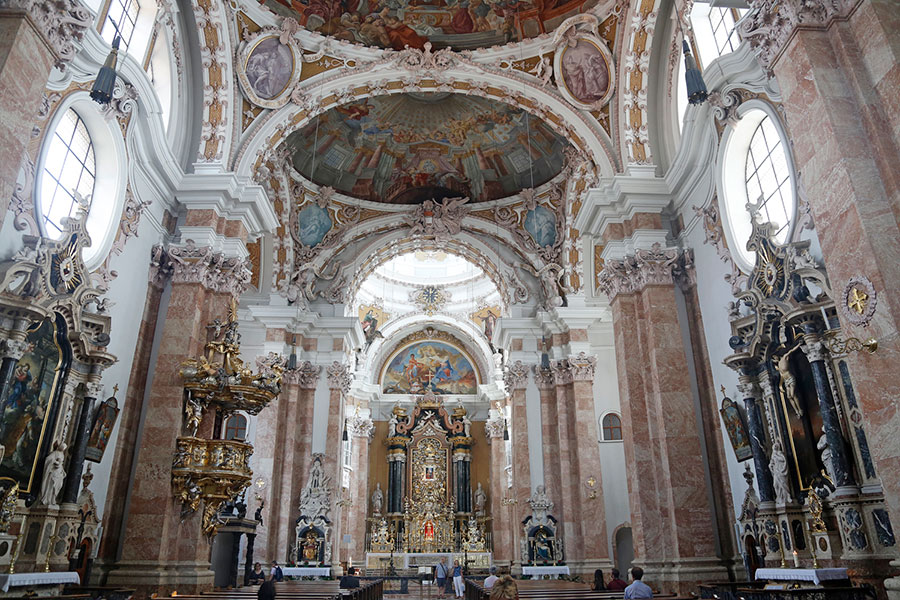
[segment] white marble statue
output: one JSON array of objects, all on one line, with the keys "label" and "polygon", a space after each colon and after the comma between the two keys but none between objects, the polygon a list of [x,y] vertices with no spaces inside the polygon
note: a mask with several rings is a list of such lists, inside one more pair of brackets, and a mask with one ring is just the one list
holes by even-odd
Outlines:
[{"label": "white marble statue", "polygon": [[529,498],[528,503],[532,509],[533,518],[538,521],[544,520],[555,504],[549,499],[549,498],[543,485],[538,485],[531,497]]},{"label": "white marble statue", "polygon": [[485,516],[485,509],[487,498],[486,494],[482,486],[481,482],[479,482],[474,493],[475,514],[480,517]]},{"label": "white marble statue", "polygon": [[468,416],[464,414],[461,419],[463,424],[464,435],[467,437],[471,437],[471,429],[472,421],[468,417]]},{"label": "white marble statue", "polygon": [[785,504],[792,501],[788,477],[787,461],[781,447],[780,442],[775,442],[772,448],[769,465],[773,480],[773,485],[776,497],[777,504]]},{"label": "white marble statue", "polygon": [[823,432],[817,443],[817,448],[821,453],[821,459],[826,471],[827,476],[831,479],[832,483],[836,483],[836,478],[832,458],[832,451],[829,446],[826,435]]},{"label": "white marble statue", "polygon": [[384,496],[381,488],[380,483],[376,483],[376,488],[372,494],[371,498],[372,510],[372,514],[375,516],[380,516],[383,508]]},{"label": "white marble statue", "polygon": [[308,480],[301,493],[299,507],[301,514],[311,519],[321,516],[330,520],[331,501],[329,484],[331,479],[325,475],[321,455],[316,455],[312,463]]},{"label": "white marble statue", "polygon": [[55,444],[52,451],[46,457],[40,497],[40,504],[48,506],[55,506],[59,494],[63,486],[66,474],[64,470],[65,452],[66,448],[66,444]]},{"label": "white marble statue", "polygon": [[389,420],[388,425],[388,437],[395,437],[397,434],[397,427],[399,420],[397,414],[393,413]]}]

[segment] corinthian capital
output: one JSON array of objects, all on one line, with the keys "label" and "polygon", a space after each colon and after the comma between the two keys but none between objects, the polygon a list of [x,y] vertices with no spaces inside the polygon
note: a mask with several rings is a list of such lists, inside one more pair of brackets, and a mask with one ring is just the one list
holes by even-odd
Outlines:
[{"label": "corinthian capital", "polygon": [[546,388],[553,385],[553,375],[551,369],[548,367],[543,367],[539,365],[534,365],[533,369],[534,371],[534,380],[536,385],[540,388]]},{"label": "corinthian capital", "polygon": [[25,13],[54,55],[56,65],[60,66],[72,60],[76,53],[75,43],[82,40],[84,33],[93,21],[93,14],[78,0],[0,0],[0,11],[20,11]]},{"label": "corinthian capital", "polygon": [[514,364],[510,365],[506,370],[504,374],[504,381],[505,385],[508,390],[520,389],[524,389],[527,384],[528,367],[518,359]]},{"label": "corinthian capital", "polygon": [[374,424],[371,418],[361,416],[357,414],[350,417],[347,422],[347,428],[350,435],[359,438],[370,438],[374,430]]},{"label": "corinthian capital", "polygon": [[590,356],[581,351],[578,355],[570,356],[567,361],[571,379],[573,381],[593,381],[597,357]]},{"label": "corinthian capital", "polygon": [[771,70],[795,31],[799,28],[808,29],[812,28],[823,29],[828,27],[835,18],[842,18],[849,14],[859,0],[750,0],[751,12],[743,18],[738,27],[741,38],[748,41],[761,65],[767,70]]},{"label": "corinthian capital", "polygon": [[335,361],[326,370],[329,385],[329,389],[337,389],[342,391],[345,395],[349,393],[352,377],[349,372],[349,366]]},{"label": "corinthian capital", "polygon": [[694,284],[693,263],[693,255],[691,251],[677,248],[664,248],[656,242],[650,249],[641,249],[621,260],[610,259],[605,262],[604,268],[598,276],[598,288],[612,300],[618,295],[636,292],[649,285],[671,285],[677,282],[684,287]]},{"label": "corinthian capital", "polygon": [[0,352],[0,357],[5,358],[10,358],[19,361],[25,353],[30,351],[34,345],[24,340],[7,339],[3,341]]},{"label": "corinthian capital", "polygon": [[174,283],[196,283],[215,292],[228,292],[235,296],[241,295],[248,288],[252,272],[249,260],[235,257],[229,257],[206,246],[199,247],[191,240],[187,240],[184,246],[154,247],[151,257],[151,267],[150,274],[151,282],[159,286],[169,275]]},{"label": "corinthian capital", "polygon": [[287,369],[283,372],[282,379],[285,384],[290,385],[298,385],[303,389],[315,389],[317,385],[322,368],[321,366],[314,365],[309,361],[304,361],[293,369]]},{"label": "corinthian capital", "polygon": [[498,414],[488,420],[485,424],[485,430],[489,444],[491,439],[498,439],[502,438],[505,427],[505,421],[503,417]]}]

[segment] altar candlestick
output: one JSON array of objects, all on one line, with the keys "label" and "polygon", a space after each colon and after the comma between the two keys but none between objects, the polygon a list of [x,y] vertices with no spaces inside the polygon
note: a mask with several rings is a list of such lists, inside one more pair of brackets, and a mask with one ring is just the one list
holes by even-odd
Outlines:
[{"label": "altar candlestick", "polygon": [[795,549],[793,552],[793,563],[795,568],[799,568],[800,566],[798,553]]}]

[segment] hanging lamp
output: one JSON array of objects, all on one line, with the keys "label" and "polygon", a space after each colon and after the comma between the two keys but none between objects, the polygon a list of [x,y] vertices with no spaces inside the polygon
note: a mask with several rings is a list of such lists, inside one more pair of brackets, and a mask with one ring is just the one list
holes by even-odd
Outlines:
[{"label": "hanging lamp", "polygon": [[113,41],[111,51],[105,61],[99,72],[90,92],[90,97],[100,105],[105,106],[109,104],[113,96],[115,83],[117,76],[116,70],[118,53],[121,40],[121,36],[116,34]]},{"label": "hanging lamp", "polygon": [[696,105],[702,104],[708,98],[708,93],[706,85],[693,57],[690,51],[690,47],[687,40],[683,39],[682,45],[685,62],[685,73],[687,94],[689,103]]}]

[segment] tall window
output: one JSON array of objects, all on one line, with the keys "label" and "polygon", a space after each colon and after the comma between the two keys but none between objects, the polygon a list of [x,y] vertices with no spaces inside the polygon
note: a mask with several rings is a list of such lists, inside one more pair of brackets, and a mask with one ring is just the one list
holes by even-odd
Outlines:
[{"label": "tall window", "polygon": [[761,202],[760,216],[763,221],[774,223],[778,226],[776,238],[781,242],[785,240],[793,209],[793,202],[790,178],[786,155],[779,135],[770,117],[766,116],[758,125],[751,140],[745,166],[747,195],[749,202]]},{"label": "tall window", "polygon": [[611,412],[602,418],[602,437],[603,441],[615,441],[622,440],[622,431],[621,420],[619,416]]},{"label": "tall window", "polygon": [[707,3],[695,2],[692,8],[690,16],[691,24],[699,53],[699,62],[703,65],[707,65],[720,56],[727,54],[735,50],[741,42],[736,29],[736,24],[747,11],[746,9],[714,7]]},{"label": "tall window", "polygon": [[117,34],[121,36],[121,49],[127,50],[134,34],[140,10],[137,0],[110,0],[110,4],[102,30],[102,37],[111,44]]},{"label": "tall window", "polygon": [[50,139],[40,181],[39,205],[42,225],[47,237],[58,238],[62,231],[62,219],[74,215],[77,208],[76,195],[86,199],[93,194],[95,179],[95,157],[91,137],[82,119],[71,107],[64,113]]},{"label": "tall window", "polygon": [[247,426],[247,419],[243,415],[235,414],[228,418],[226,422],[224,436],[224,440],[235,440],[242,441],[246,440]]}]

